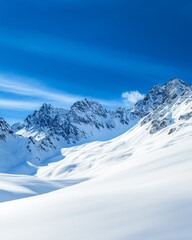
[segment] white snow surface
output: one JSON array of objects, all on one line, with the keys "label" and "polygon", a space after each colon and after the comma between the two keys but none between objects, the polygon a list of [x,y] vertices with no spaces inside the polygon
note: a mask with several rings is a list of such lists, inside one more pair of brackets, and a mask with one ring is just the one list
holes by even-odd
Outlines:
[{"label": "white snow surface", "polygon": [[[47,179],[69,179],[85,177],[94,178],[85,182],[45,194],[13,201],[5,202],[0,204],[0,233],[3,240],[19,239],[38,240],[44,239],[51,240],[55,239],[60,240],[92,239],[98,240],[103,239],[158,240],[190,240],[192,236],[191,224],[192,220],[192,139],[191,125],[187,125],[183,128],[169,135],[167,134],[172,126],[168,127],[153,135],[146,131],[147,125],[137,125],[128,132],[110,141],[104,142],[95,142],[62,150],[65,159],[40,168],[35,177]],[[71,170],[62,172],[64,168],[72,163]]]},{"label": "white snow surface", "polygon": [[73,185],[81,182],[86,180],[88,179],[60,180],[52,180],[46,179],[46,180],[39,178],[35,176],[24,175],[4,174],[0,174],[0,202],[8,201],[32,196],[41,194],[49,192],[55,190]]}]

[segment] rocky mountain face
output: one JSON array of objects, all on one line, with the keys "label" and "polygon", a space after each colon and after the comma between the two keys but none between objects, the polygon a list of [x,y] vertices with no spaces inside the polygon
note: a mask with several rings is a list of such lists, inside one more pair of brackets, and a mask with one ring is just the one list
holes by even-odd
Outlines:
[{"label": "rocky mountain face", "polygon": [[12,129],[18,134],[20,134],[25,137],[31,137],[38,141],[51,142],[59,141],[63,140],[67,144],[74,144],[82,140],[90,139],[95,137],[95,135],[102,135],[104,132],[110,134],[114,130],[118,128],[122,128],[129,125],[129,121],[128,117],[129,113],[123,108],[119,108],[114,111],[104,109],[99,103],[93,100],[89,99],[84,99],[73,104],[69,110],[62,109],[56,108],[49,104],[43,104],[39,111],[35,111],[33,115],[29,115],[22,123],[13,124]]},{"label": "rocky mountain face", "polygon": [[169,134],[173,133],[174,131],[179,129],[187,124],[189,124],[188,121],[192,116],[192,89],[191,85],[184,82],[176,78],[171,80],[163,86],[159,86],[159,93],[161,101],[160,102],[153,111],[152,111],[142,120],[141,125],[147,124],[149,130],[151,134],[153,134],[165,128],[170,125],[176,126],[169,131]]},{"label": "rocky mountain face", "polygon": [[11,135],[13,135],[13,132],[11,128],[7,122],[1,117],[0,118],[0,140],[6,141],[6,136]]},{"label": "rocky mountain face", "polygon": [[140,119],[141,118],[145,116],[149,113],[156,109],[159,105],[166,104],[167,102],[167,105],[171,104],[173,100],[174,100],[179,96],[180,96],[185,89],[191,88],[191,85],[188,84],[176,78],[174,78],[170,80],[170,81],[163,85],[159,84],[152,87],[149,91],[144,97],[144,99],[137,102],[131,110],[132,113],[138,115]]}]

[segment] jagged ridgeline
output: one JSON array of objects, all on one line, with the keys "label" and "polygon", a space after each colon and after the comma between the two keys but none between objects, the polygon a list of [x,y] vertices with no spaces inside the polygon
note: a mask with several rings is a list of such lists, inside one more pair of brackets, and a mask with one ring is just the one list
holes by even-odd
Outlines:
[{"label": "jagged ridgeline", "polygon": [[[157,107],[159,109],[154,112],[156,114],[161,110],[161,115],[163,114],[162,109],[166,105],[170,105],[176,101],[177,99],[184,91],[190,95],[191,85],[188,84],[176,78],[175,78],[163,85],[157,85],[151,88],[149,92],[145,95],[144,99],[137,102],[131,109],[127,110],[123,108],[119,108],[115,110],[106,110],[96,101],[89,99],[84,99],[73,104],[69,110],[67,110],[60,108],[55,108],[49,104],[43,104],[39,111],[35,111],[33,115],[29,115],[23,122],[12,125],[12,131],[25,137],[31,137],[38,141],[43,140],[43,139],[48,142],[63,141],[67,144],[75,144],[84,140],[107,140],[116,136],[126,131],[132,127],[142,118],[151,113],[148,119],[144,120],[143,124],[151,119],[160,121],[153,116],[152,113]],[[157,125],[154,122],[153,125]]]}]

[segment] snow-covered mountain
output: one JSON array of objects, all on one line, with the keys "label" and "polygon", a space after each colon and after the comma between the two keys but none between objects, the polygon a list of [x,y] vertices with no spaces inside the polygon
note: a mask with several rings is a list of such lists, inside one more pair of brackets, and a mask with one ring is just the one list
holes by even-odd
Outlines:
[{"label": "snow-covered mountain", "polygon": [[[123,108],[119,108],[115,110],[106,110],[96,101],[89,99],[84,99],[73,104],[69,110],[59,108],[55,108],[49,104],[43,104],[39,111],[35,111],[33,115],[29,115],[23,122],[12,125],[12,130],[19,135],[26,137],[31,137],[37,141],[40,141],[43,149],[49,147],[57,149],[64,146],[73,145],[98,140],[109,140],[125,132],[135,125],[138,121],[150,113],[150,117],[154,120],[153,124],[159,129],[160,127],[156,126],[160,120],[158,116],[153,115],[153,111],[158,108],[154,113],[155,114],[161,110],[161,116],[162,114],[162,110],[167,111],[171,110],[173,103],[175,103],[182,93],[187,92],[190,94],[191,89],[190,85],[176,78],[175,78],[163,85],[157,85],[151,88],[149,92],[145,95],[144,99],[136,103],[131,109],[127,110]],[[184,96],[180,98],[180,102],[186,97]],[[143,121],[143,123],[148,120],[147,119]]]},{"label": "snow-covered mountain", "polygon": [[192,89],[190,85],[178,79],[172,79],[162,87],[164,93],[161,104],[158,104],[155,109],[151,112],[142,120],[141,125],[143,125],[150,122],[148,129],[149,129],[151,134],[155,133],[160,130],[164,128],[172,126],[168,134],[170,134],[177,130],[177,131],[183,127],[189,125],[188,121],[192,116]]},{"label": "snow-covered mountain", "polygon": [[59,108],[55,108],[49,104],[43,104],[39,111],[35,111],[33,115],[29,115],[23,122],[19,123],[13,125],[12,128],[16,133],[25,137],[32,137],[36,140],[40,142],[43,138],[45,142],[51,139],[53,143],[58,142],[54,145],[59,145],[58,141],[62,141],[62,144],[75,144],[83,141],[100,140],[114,137],[124,132],[128,129],[127,125],[129,125],[128,118],[128,114],[126,110],[122,108],[112,111],[104,109],[99,103],[93,100],[89,99],[84,99],[73,104],[69,110]]},{"label": "snow-covered mountain", "polygon": [[[33,239],[40,240],[44,238],[49,240],[66,238],[71,240],[82,239],[91,239],[96,240],[100,239],[161,240],[169,239],[180,240],[192,240],[191,226],[192,218],[192,193],[191,189],[192,175],[192,163],[191,159],[192,151],[192,93],[191,86],[177,79],[172,79],[167,84],[154,86],[141,101],[137,103],[131,110],[125,111],[126,119],[126,126],[129,130],[116,138],[105,141],[96,141],[75,146],[67,145],[53,157],[49,158],[47,162],[37,165],[29,163],[37,169],[34,176],[5,174],[0,176],[0,183],[3,189],[0,193],[0,199],[6,200],[35,195],[63,187],[67,184],[82,183],[77,185],[39,196],[11,201],[0,204],[0,218],[1,234],[5,240],[20,239]],[[42,130],[36,129],[37,134],[32,136],[28,140],[32,146],[30,154],[36,151],[36,146],[40,147],[41,142],[46,140],[46,136],[36,140],[35,138],[46,129],[46,135],[49,131],[48,124],[52,130],[52,122],[43,120]],[[20,130],[30,134],[35,133],[33,120],[31,131],[23,126]],[[85,116],[85,109],[79,110],[75,110],[79,118],[79,111]],[[26,138],[10,133],[13,138],[26,139]],[[70,110],[60,114],[67,116]],[[0,148],[2,143],[6,144],[5,140],[0,140]],[[55,115],[49,113],[48,117],[52,116],[55,120]],[[83,125],[90,124],[81,122],[78,127]],[[103,115],[99,120],[106,119]],[[133,126],[131,129],[131,123],[137,123]],[[110,111],[104,110],[108,115]],[[81,182],[88,179],[92,181]]]},{"label": "snow-covered mountain", "polygon": [[[27,117],[23,122],[15,124],[11,127],[0,117],[0,141],[1,161],[0,166],[1,172],[6,172],[8,168],[13,172],[19,173],[23,171],[31,174],[37,171],[37,166],[62,159],[61,148],[79,145],[83,143],[101,140],[109,140],[114,138],[129,130],[138,123],[152,134],[157,132],[164,128],[172,126],[168,133],[170,134],[182,128],[186,125],[190,124],[188,120],[192,117],[192,113],[191,109],[192,95],[191,85],[188,84],[176,78],[174,78],[165,84],[152,87],[146,95],[130,109],[119,108],[115,110],[109,110],[105,109],[96,101],[89,99],[84,99],[73,104],[69,110],[59,108],[55,108],[49,104],[43,104],[40,109]],[[17,164],[18,168],[14,168]]]},{"label": "snow-covered mountain", "polygon": [[[152,103],[149,99],[152,97],[151,92],[158,89],[157,94],[159,102],[155,109],[142,119],[131,129],[118,137],[106,142],[94,142],[87,145],[80,146],[76,146],[72,148],[63,148],[61,151],[64,159],[56,164],[41,168],[37,174],[38,176],[58,178],[85,177],[92,178],[108,171],[110,167],[117,164],[117,158],[119,162],[133,159],[149,152],[157,151],[160,148],[166,147],[173,143],[177,143],[181,140],[185,140],[189,135],[191,136],[190,130],[192,125],[192,93],[191,86],[177,79],[173,79],[163,86],[159,85],[151,89],[149,93],[145,96],[144,100],[139,102],[139,105],[145,101]],[[155,104],[151,105],[154,107]]]}]

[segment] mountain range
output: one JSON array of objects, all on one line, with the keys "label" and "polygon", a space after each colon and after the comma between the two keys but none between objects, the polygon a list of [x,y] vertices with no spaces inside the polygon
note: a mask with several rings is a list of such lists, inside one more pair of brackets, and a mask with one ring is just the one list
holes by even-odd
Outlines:
[{"label": "mountain range", "polygon": [[152,87],[142,100],[138,101],[131,109],[119,108],[112,110],[104,109],[97,101],[90,99],[85,99],[76,102],[68,109],[56,108],[49,104],[44,103],[39,110],[35,110],[33,114],[26,117],[23,122],[16,123],[12,126],[8,125],[3,118],[0,118],[0,145],[1,157],[0,168],[1,172],[5,172],[10,171],[16,173],[20,173],[25,172],[32,173],[36,172],[37,166],[44,164],[47,160],[60,155],[60,149],[95,141],[104,141],[112,139],[124,133],[139,123],[143,127],[147,126],[145,130],[153,134],[171,125],[172,127],[167,134],[170,134],[189,124],[189,121],[192,116],[191,104],[192,100],[192,89],[191,85],[176,78],[174,78],[163,85],[158,84]]}]

